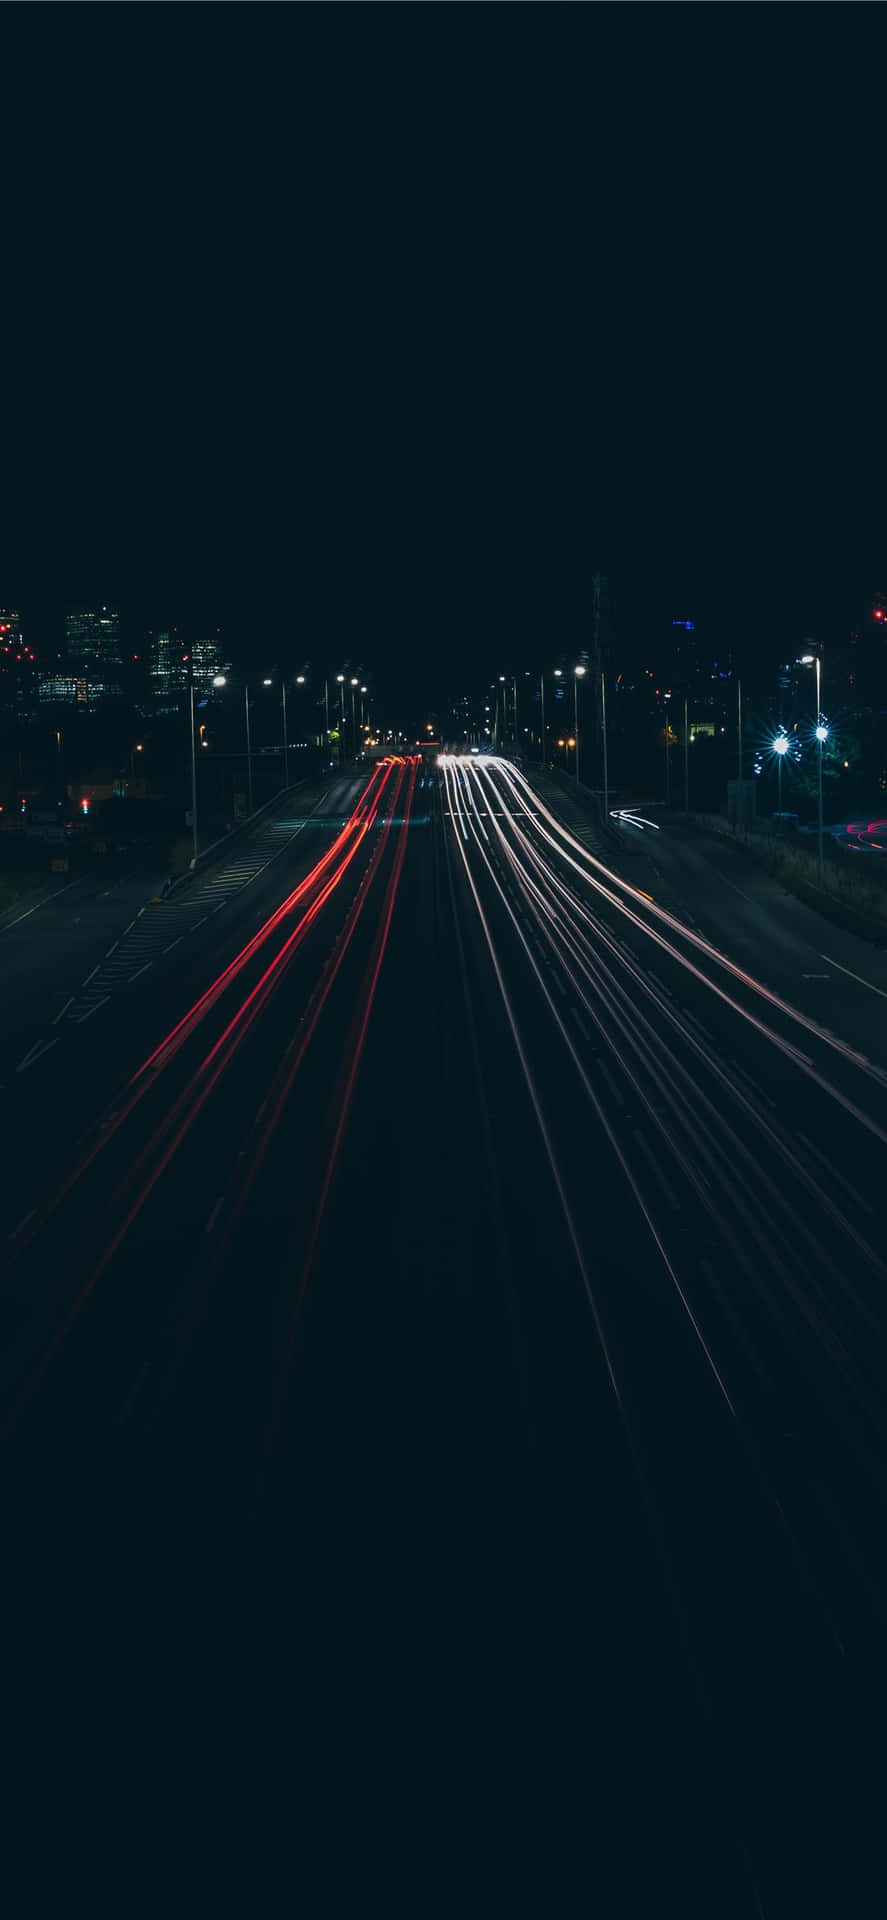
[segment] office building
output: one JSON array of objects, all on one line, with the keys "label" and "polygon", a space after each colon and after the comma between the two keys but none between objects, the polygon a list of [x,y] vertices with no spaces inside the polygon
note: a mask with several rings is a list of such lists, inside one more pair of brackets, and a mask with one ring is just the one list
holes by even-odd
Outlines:
[{"label": "office building", "polygon": [[176,627],[153,631],[150,637],[150,677],[152,701],[155,712],[176,711],[184,704],[188,683],[188,668],[182,656],[189,654],[195,686],[208,689],[214,676],[223,671],[218,636],[188,641]]},{"label": "office building", "polygon": [[122,664],[121,619],[117,609],[102,605],[90,609],[84,608],[69,610],[65,617],[67,657],[68,666],[74,673],[79,669],[91,677],[104,678],[110,670],[119,669]]}]

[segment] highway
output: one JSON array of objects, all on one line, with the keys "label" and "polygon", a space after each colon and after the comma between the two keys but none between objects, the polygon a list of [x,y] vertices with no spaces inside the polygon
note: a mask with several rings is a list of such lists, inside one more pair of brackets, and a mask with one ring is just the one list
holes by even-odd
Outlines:
[{"label": "highway", "polygon": [[199,1570],[259,1641],[293,1650],[300,1702],[326,1756],[347,1737],[364,1804],[390,1814],[369,1728],[418,1757],[411,1786],[398,1784],[397,1824],[479,1867],[490,1902],[517,1885],[554,1911],[586,1911],[605,1880],[620,1890],[605,1912],[638,1912],[653,1897],[689,1913],[788,1915],[847,1895],[866,1834],[847,1863],[838,1804],[868,1726],[885,1606],[880,1570],[887,1460],[882,1172],[887,1134],[887,1072],[584,847],[509,762],[444,756],[435,771],[408,757],[345,781],[244,900],[139,982],[138,1018],[107,1005],[70,1042],[89,1051],[65,1154],[32,1151],[58,1055],[35,1063],[2,1275],[7,1528],[38,1534],[51,1579],[70,1564],[124,1562],[141,1597]]}]

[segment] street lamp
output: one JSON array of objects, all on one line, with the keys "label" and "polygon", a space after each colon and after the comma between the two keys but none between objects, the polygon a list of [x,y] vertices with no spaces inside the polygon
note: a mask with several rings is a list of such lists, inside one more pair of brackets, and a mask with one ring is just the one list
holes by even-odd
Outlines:
[{"label": "street lamp", "polygon": [[344,763],[345,737],[345,675],[340,673],[336,675],[336,680],[341,690],[340,697],[340,729],[339,756],[340,770]]},{"label": "street lamp", "polygon": [[244,685],[244,698],[247,762],[248,784],[248,810],[251,817],[254,809],[253,802],[253,782],[250,723],[249,692],[248,684]]},{"label": "street lamp", "polygon": [[[187,659],[191,748],[193,856],[195,863],[198,855],[197,765],[195,714],[195,690],[193,672],[193,662],[190,655]],[[212,687],[220,688],[226,685],[226,676],[219,674],[212,677]]]},{"label": "street lamp", "polygon": [[[282,718],[282,734],[284,789],[288,788],[288,735],[286,693],[286,676],[281,672]],[[274,683],[273,676],[264,676],[262,683],[264,687],[271,687]]]},{"label": "street lamp", "polygon": [[574,767],[576,784],[579,784],[579,764],[580,760],[579,741],[579,717],[578,694],[579,681],[586,673],[585,665],[577,664],[574,670],[574,722],[575,750]]},{"label": "street lamp", "polygon": [[602,736],[602,764],[604,799],[604,816],[605,824],[609,817],[608,743],[607,738],[606,689],[605,673],[601,671],[601,714]]},{"label": "street lamp", "polygon": [[780,732],[773,741],[773,750],[777,757],[778,789],[778,814],[782,815],[782,777],[783,759],[789,748],[789,740],[785,732]]},{"label": "street lamp", "polygon": [[286,691],[286,676],[281,672],[282,725],[284,791],[288,789],[289,784],[288,773],[288,729]]},{"label": "street lamp", "polygon": [[[553,677],[558,678],[563,677],[563,670],[559,668],[555,668],[553,671]],[[563,747],[563,743],[560,739],[557,743],[560,749]]]},{"label": "street lamp", "polygon": [[669,752],[670,740],[670,730],[668,702],[670,698],[670,692],[666,692],[663,697],[664,701],[665,723],[664,735],[665,739],[666,796],[666,806],[670,806],[670,756]]},{"label": "street lamp", "polygon": [[821,708],[821,653],[802,655],[797,663],[807,666],[814,666],[816,675],[816,716],[815,735],[818,745],[818,869],[820,881],[822,881],[824,868],[823,851],[823,747],[829,732],[828,726],[824,723]]}]

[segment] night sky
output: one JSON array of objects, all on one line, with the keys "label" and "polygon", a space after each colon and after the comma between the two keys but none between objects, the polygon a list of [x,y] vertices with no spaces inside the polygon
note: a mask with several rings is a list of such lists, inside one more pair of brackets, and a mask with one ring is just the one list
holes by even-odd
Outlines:
[{"label": "night sky", "polygon": [[764,658],[784,634],[843,632],[861,597],[884,585],[883,116],[877,89],[879,8],[830,6],[260,7],[5,7],[0,28],[4,72],[3,403],[0,600],[24,605],[32,634],[46,645],[68,595],[119,599],[131,619],[221,619],[240,657],[359,657],[387,683],[409,677],[431,699],[482,668],[535,663],[557,636],[587,624],[591,572],[601,566],[625,612],[729,614],[747,658]]}]

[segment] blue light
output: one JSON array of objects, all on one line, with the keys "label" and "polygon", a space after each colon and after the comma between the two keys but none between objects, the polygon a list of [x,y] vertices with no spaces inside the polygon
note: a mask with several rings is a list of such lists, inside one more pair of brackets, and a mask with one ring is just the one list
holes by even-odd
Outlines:
[{"label": "blue light", "polygon": [[695,621],[689,620],[673,619],[671,624],[675,627],[679,627],[688,631],[695,631]]}]

